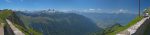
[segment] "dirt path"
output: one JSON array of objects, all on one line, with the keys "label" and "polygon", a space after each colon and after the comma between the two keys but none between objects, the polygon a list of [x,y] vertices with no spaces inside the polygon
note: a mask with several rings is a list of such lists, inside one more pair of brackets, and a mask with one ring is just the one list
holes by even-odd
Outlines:
[{"label": "dirt path", "polygon": [[4,23],[1,23],[0,26],[0,35],[4,35]]},{"label": "dirt path", "polygon": [[6,20],[8,24],[9,24],[15,35],[26,35],[22,32],[12,24],[12,22],[7,19]]},{"label": "dirt path", "polygon": [[145,17],[147,18],[144,18],[140,21],[138,22],[134,25],[123,31],[116,34],[117,35],[130,35],[134,34],[139,27],[148,19],[149,19],[149,17]]}]

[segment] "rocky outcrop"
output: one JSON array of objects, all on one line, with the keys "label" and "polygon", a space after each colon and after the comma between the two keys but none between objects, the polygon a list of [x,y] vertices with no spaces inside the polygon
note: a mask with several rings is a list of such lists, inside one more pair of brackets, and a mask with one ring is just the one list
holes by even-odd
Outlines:
[{"label": "rocky outcrop", "polygon": [[131,35],[139,31],[140,30],[140,32],[141,33],[136,33],[139,35],[143,33],[143,31],[141,30],[139,29],[143,29],[145,28],[140,28],[144,26],[142,25],[146,23],[144,22],[147,22],[149,19],[149,17],[145,17],[147,18],[143,18],[143,19],[132,26],[121,32],[117,33],[117,35]]},{"label": "rocky outcrop", "polygon": [[147,19],[137,30],[134,34],[131,35],[150,35],[149,32],[150,34],[150,28],[149,30],[150,26],[150,19]]},{"label": "rocky outcrop", "polygon": [[13,31],[15,35],[26,35],[24,33],[14,26],[10,20],[6,19],[6,20],[8,24],[11,28]]}]

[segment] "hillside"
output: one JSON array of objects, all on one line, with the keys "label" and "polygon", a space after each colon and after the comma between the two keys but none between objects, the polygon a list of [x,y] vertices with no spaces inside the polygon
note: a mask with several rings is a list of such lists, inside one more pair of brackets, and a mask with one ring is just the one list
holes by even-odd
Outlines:
[{"label": "hillside", "polygon": [[19,21],[23,21],[22,22],[25,26],[25,27],[34,29],[35,30],[40,31],[40,32],[44,34],[42,35],[87,35],[91,33],[92,32],[94,32],[98,30],[103,30],[100,28],[98,28],[94,22],[88,18],[81,15],[76,14],[74,13],[70,13],[56,12],[48,12],[43,11],[39,12],[34,12],[30,13],[20,12],[16,12],[16,14],[21,20]]},{"label": "hillside", "polygon": [[[12,22],[14,26],[24,33],[26,34],[24,35],[100,35],[113,34],[122,30],[126,28],[131,25],[133,24],[127,24],[127,27],[125,23],[126,23],[133,19],[135,16],[135,14],[129,14],[123,13],[115,14],[111,14],[103,13],[105,14],[99,13],[73,13],[61,12],[53,10],[51,11],[47,10],[49,11],[46,10],[40,11],[31,12],[21,11],[4,10],[2,10],[1,15],[1,21],[2,23],[6,23],[4,27],[4,31],[5,30],[10,33],[4,33],[7,34],[13,34],[12,30],[11,32],[10,29],[11,31],[10,27],[5,20],[7,19],[11,21],[9,22]],[[132,23],[134,23],[138,20],[141,20],[138,17],[134,19],[133,22],[129,22]],[[127,17],[124,16],[129,16],[128,15],[131,17]],[[125,18],[124,19],[121,17],[124,17],[125,17]],[[122,21],[123,19],[125,21]],[[5,13],[7,14],[4,14]],[[123,26],[124,25],[126,26]],[[118,30],[119,29],[121,30]]]},{"label": "hillside", "polygon": [[93,22],[88,18],[84,17],[84,16],[73,13],[69,13],[57,12],[53,13],[55,12],[51,13],[53,12],[38,12],[30,13],[18,12],[10,10],[3,10],[0,12],[1,20],[0,22],[2,23],[6,23],[4,25],[4,31],[6,35],[14,34],[14,33],[8,24],[5,20],[7,19],[11,21],[9,22],[12,22],[15,27],[16,27],[22,32],[26,35],[87,35],[91,33],[92,32],[94,32],[98,30],[103,30],[99,28],[98,28],[94,22]]},{"label": "hillside", "polygon": [[[36,32],[36,31],[32,29],[28,29],[23,25],[25,24],[22,24],[19,18],[16,18],[18,17],[14,14],[16,13],[11,10],[5,9],[6,10],[1,10],[0,15],[1,20],[0,21],[0,22],[5,24],[3,24],[4,28],[3,26],[4,30],[4,34],[7,35],[18,35],[14,33],[16,32],[14,32],[15,28],[22,32],[26,35],[37,35],[35,34],[41,35],[40,32]],[[6,19],[9,19],[7,21],[11,20],[9,21],[11,22],[6,22]],[[12,24],[12,25],[8,24],[8,23],[12,23]],[[14,29],[13,31],[13,27],[11,26],[13,25],[14,27]]]},{"label": "hillside", "polygon": [[1,10],[0,13],[0,21],[1,31],[1,35],[5,35],[4,34],[8,35],[12,34],[13,35],[14,34],[5,20],[5,19],[11,15],[12,14],[14,13],[9,11],[12,11],[10,10],[6,10],[8,9],[4,10]]},{"label": "hillside", "polygon": [[77,13],[80,14],[84,16],[89,18],[96,23],[98,27],[103,28],[107,28],[113,26],[115,24],[119,24],[123,26],[127,25],[127,24],[137,16],[137,14],[125,13],[86,13],[82,12],[84,13],[80,12],[82,13]]}]

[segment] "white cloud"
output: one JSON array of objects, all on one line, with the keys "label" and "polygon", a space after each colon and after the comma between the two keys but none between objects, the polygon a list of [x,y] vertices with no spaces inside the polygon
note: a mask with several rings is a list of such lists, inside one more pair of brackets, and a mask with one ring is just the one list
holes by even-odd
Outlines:
[{"label": "white cloud", "polygon": [[103,9],[97,8],[93,9],[88,9],[91,11],[101,11]]},{"label": "white cloud", "polygon": [[67,12],[71,10],[69,10],[64,9],[60,11]]},{"label": "white cloud", "polygon": [[90,8],[89,10],[96,10],[91,8]]},{"label": "white cloud", "polygon": [[97,8],[91,8],[87,9],[79,10],[82,12],[99,12],[103,9]]},{"label": "white cloud", "polygon": [[119,9],[119,12],[121,13],[125,13],[129,10],[123,9]]},{"label": "white cloud", "polygon": [[116,9],[118,10],[114,10],[109,13],[117,13],[115,14],[124,13],[128,13],[130,12],[126,9]]},{"label": "white cloud", "polygon": [[103,12],[101,10],[103,9],[97,8],[88,8],[86,9],[59,9],[59,11],[67,12],[72,11],[85,12]]}]

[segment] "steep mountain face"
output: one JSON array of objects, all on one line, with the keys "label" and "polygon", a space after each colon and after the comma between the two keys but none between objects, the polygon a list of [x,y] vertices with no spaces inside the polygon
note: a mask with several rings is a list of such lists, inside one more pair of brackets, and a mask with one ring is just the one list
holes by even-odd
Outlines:
[{"label": "steep mountain face", "polygon": [[97,27],[96,23],[95,23],[91,20],[88,18],[81,15],[76,14],[74,13],[70,13],[56,12],[34,12],[30,13],[16,12],[16,16],[21,19],[19,20],[22,21],[22,22],[25,26],[27,29],[33,28],[32,29],[42,32],[40,33],[43,33],[43,35],[87,35],[98,30],[102,30],[102,29]]}]

